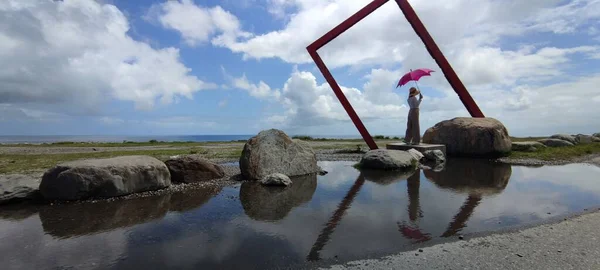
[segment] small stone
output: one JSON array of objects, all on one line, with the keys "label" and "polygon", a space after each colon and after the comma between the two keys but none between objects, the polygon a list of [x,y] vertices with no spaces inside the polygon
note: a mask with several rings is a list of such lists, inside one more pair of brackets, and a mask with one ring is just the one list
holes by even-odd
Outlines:
[{"label": "small stone", "polygon": [[546,213],[549,215],[552,213],[550,212]]},{"label": "small stone", "polygon": [[423,249],[419,249],[418,251],[421,252],[423,252]]},{"label": "small stone", "polygon": [[523,255],[517,253],[516,255],[519,257],[523,257]]},{"label": "small stone", "polygon": [[415,256],[419,256],[419,254],[417,253],[415,253]]},{"label": "small stone", "polygon": [[457,237],[461,240],[462,240],[465,238],[461,235],[460,235]]},{"label": "small stone", "polygon": [[557,250],[558,254],[559,253],[563,252],[561,250]]}]

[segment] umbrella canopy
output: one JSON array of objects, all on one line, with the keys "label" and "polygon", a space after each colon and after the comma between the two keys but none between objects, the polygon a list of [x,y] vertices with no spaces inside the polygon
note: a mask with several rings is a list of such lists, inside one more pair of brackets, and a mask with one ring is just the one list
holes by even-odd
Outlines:
[{"label": "umbrella canopy", "polygon": [[434,71],[430,69],[422,68],[414,70],[411,69],[411,71],[402,76],[398,83],[397,87],[402,86],[404,85],[410,81],[418,81],[421,77],[426,76],[430,76],[431,74],[429,73],[434,72]]}]

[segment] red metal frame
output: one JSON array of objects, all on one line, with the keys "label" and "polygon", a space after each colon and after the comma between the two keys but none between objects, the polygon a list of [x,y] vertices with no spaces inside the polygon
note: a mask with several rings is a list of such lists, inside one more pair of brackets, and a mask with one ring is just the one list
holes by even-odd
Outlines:
[{"label": "red metal frame", "polygon": [[[310,55],[332,89],[370,149],[378,149],[378,147],[362,122],[347,99],[336,81],[316,51],[363,19],[388,1],[389,0],[373,0],[373,1],[315,41],[306,48]],[[395,0],[399,7],[414,30],[421,39],[429,52],[441,69],[446,78],[455,91],[466,108],[472,117],[485,117],[475,102],[434,41],[407,0]]]}]

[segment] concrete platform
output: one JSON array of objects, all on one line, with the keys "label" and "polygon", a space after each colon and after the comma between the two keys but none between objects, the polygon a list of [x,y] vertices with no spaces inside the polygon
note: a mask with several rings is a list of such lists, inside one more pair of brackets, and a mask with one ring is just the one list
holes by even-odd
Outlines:
[{"label": "concrete platform", "polygon": [[422,143],[418,145],[408,145],[402,142],[397,142],[399,143],[390,143],[386,145],[387,150],[388,149],[395,150],[401,150],[406,151],[410,149],[414,149],[422,153],[425,151],[430,150],[441,150],[444,154],[445,157],[446,155],[446,146],[444,145],[432,144],[424,144]]}]

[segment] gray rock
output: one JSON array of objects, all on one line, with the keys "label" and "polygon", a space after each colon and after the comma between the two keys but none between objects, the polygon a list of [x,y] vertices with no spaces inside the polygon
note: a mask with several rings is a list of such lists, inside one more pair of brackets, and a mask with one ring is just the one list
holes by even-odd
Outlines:
[{"label": "gray rock", "polygon": [[443,121],[426,130],[422,140],[425,144],[442,144],[446,146],[446,154],[449,156],[489,157],[503,156],[508,154],[511,149],[511,140],[505,127],[501,122],[493,118],[482,118],[459,117]]},{"label": "gray rock", "polygon": [[550,139],[557,139],[569,142],[574,145],[577,144],[575,137],[567,134],[555,134],[551,136],[550,135]]},{"label": "gray rock", "polygon": [[283,174],[279,173],[275,173],[266,176],[259,181],[263,185],[285,186],[288,186],[292,184],[292,183],[291,179],[287,176]]},{"label": "gray rock", "polygon": [[591,136],[598,138],[600,138],[600,133],[595,133]]},{"label": "gray rock", "polygon": [[409,152],[416,160],[420,160],[424,158],[424,155],[419,151],[415,149],[410,149],[406,152]]},{"label": "gray rock", "polygon": [[0,175],[0,204],[4,204],[27,200],[35,199],[39,198],[39,189],[38,189],[41,179],[29,175],[15,174],[8,175]]},{"label": "gray rock", "polygon": [[575,137],[575,141],[579,144],[588,144],[593,142],[593,136],[581,134],[577,134]]},{"label": "gray rock", "polygon": [[559,147],[574,146],[574,144],[564,140],[558,139],[542,139],[540,140],[537,141],[547,146],[550,147]]},{"label": "gray rock", "polygon": [[319,172],[316,155],[308,143],[300,140],[293,140],[282,131],[274,129],[262,131],[247,141],[243,149],[239,163],[242,176],[250,180],[257,180],[273,173],[281,173],[290,177],[310,174]]},{"label": "gray rock", "polygon": [[171,177],[171,181],[174,183],[190,183],[207,181],[215,179],[223,178],[225,174],[223,167],[197,155],[186,155],[184,156],[178,156],[165,161],[166,166],[168,167]]},{"label": "gray rock", "polygon": [[592,142],[600,142],[600,137],[592,137]]},{"label": "gray rock", "polygon": [[423,152],[425,159],[432,161],[434,161],[437,163],[445,162],[445,158],[444,153],[440,150],[436,150],[427,150]]},{"label": "gray rock", "polygon": [[404,170],[413,169],[418,166],[418,161],[413,155],[406,151],[395,150],[379,149],[368,151],[361,159],[359,165],[361,169],[386,170]]},{"label": "gray rock", "polygon": [[166,165],[158,159],[148,156],[122,156],[112,158],[79,160],[60,164],[48,170],[43,176],[39,188],[43,198],[61,200],[77,200],[81,199],[115,197],[140,192],[162,189],[171,185],[171,179],[169,171]]},{"label": "gray rock", "polygon": [[512,142],[512,150],[514,151],[529,152],[534,152],[546,147],[547,146],[541,143],[542,142],[534,141],[527,141],[525,142]]}]

